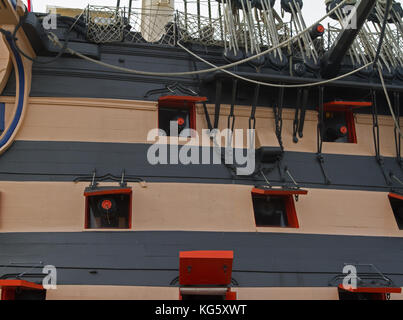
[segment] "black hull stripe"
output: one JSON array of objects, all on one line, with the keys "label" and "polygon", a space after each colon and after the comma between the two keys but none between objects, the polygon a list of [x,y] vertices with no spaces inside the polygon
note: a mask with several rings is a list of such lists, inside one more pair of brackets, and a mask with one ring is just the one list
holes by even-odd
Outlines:
[{"label": "black hull stripe", "polygon": [[[99,176],[109,173],[119,177],[125,168],[127,175],[139,176],[150,182],[214,183],[221,184],[243,184],[252,185],[264,182],[260,175],[254,179],[247,177],[233,177],[228,169],[223,165],[150,165],[147,160],[147,151],[150,145],[142,144],[71,142],[24,141],[16,141],[12,147],[5,154],[0,157],[0,181],[71,181],[76,177],[84,175],[91,175],[95,167]],[[281,166],[288,167],[295,180],[303,187],[356,190],[363,190],[388,192],[391,188],[402,189],[402,185],[395,181],[391,187],[386,184],[382,171],[374,157],[330,154],[324,154],[325,162],[324,167],[332,183],[328,186],[324,182],[324,178],[315,153],[286,152]],[[391,172],[403,181],[403,174],[394,158],[389,157],[384,159],[386,173]],[[267,177],[274,184],[278,185],[282,184],[278,170],[274,170]],[[291,184],[291,180],[286,176],[286,184]]]},{"label": "black hull stripe", "polygon": [[[147,96],[148,91],[164,88],[167,83],[171,84],[177,82],[196,91],[199,95],[208,97],[210,103],[215,103],[216,93],[215,83],[210,79],[214,74],[202,76],[164,77],[154,77],[135,75],[113,71],[90,62],[72,57],[64,57],[48,65],[39,65],[34,63],[31,96],[36,97],[69,97],[127,99],[132,100],[157,100],[158,95]],[[101,61],[119,65],[119,60],[124,60],[124,66],[131,69],[144,70],[146,65],[149,71],[167,72],[190,71],[206,69],[206,64],[196,60],[177,48],[146,44],[127,45],[123,44],[100,45]],[[378,96],[378,113],[390,115],[382,90],[381,91],[379,82],[369,83],[367,78],[359,76],[352,76],[326,87],[326,97],[342,97],[346,100],[360,100],[369,93],[369,88],[374,86],[381,92]],[[246,63],[237,68],[239,72],[247,73],[249,78],[265,77],[264,82],[296,83],[317,80],[310,72],[310,79],[288,76],[288,68],[282,72],[267,68],[263,68],[260,73],[256,73],[255,69]],[[210,47],[207,55],[204,47],[193,46],[192,50],[196,52],[206,59],[218,65],[227,64],[222,58],[222,51]],[[237,105],[252,105],[254,85],[244,82],[238,89]],[[277,89],[262,86],[258,106],[267,106],[271,104],[272,97],[277,96]],[[295,109],[297,92],[295,88],[286,90],[284,101],[286,107]],[[221,103],[230,104],[232,99],[231,90],[232,86],[224,81]],[[12,75],[4,91],[4,96],[15,96],[15,76]],[[315,88],[310,91],[308,107],[314,109],[318,102],[317,91]],[[401,91],[401,81],[396,80],[388,84],[396,91]],[[86,48],[79,48],[80,44],[76,43],[79,52],[84,52]],[[358,112],[370,113],[369,108]],[[351,88],[355,90],[346,90],[346,87]],[[348,67],[345,72],[351,71]]]},{"label": "black hull stripe", "polygon": [[[341,274],[345,263],[373,264],[398,286],[403,286],[402,256],[403,238],[344,236],[302,234],[209,232],[82,232],[78,233],[0,233],[0,277],[5,274],[21,273],[30,269],[29,264],[33,265],[41,260],[44,265],[55,265],[58,269],[58,285],[115,285],[138,286],[166,286],[175,285],[175,279],[178,275],[179,250],[233,250],[235,255],[233,277],[240,287],[326,287],[335,285],[332,281],[334,277]],[[29,273],[39,273],[40,269],[36,268]]]}]

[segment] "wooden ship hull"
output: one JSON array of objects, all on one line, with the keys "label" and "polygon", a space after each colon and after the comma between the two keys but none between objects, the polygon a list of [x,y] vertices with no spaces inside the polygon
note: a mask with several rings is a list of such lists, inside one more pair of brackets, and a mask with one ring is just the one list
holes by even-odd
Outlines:
[{"label": "wooden ship hull", "polygon": [[[29,13],[24,23],[16,29],[24,10],[22,3],[6,0],[7,7],[0,7],[1,26],[4,31],[0,40],[0,283],[3,299],[15,298],[23,292],[41,292],[41,299],[182,299],[190,287],[191,297],[224,295],[225,299],[316,299],[337,300],[343,298],[402,299],[403,276],[402,263],[403,232],[400,226],[399,205],[403,198],[403,175],[400,156],[400,132],[390,112],[381,81],[375,76],[354,75],[318,86],[295,88],[286,85],[314,82],[327,79],[316,71],[299,76],[289,74],[288,67],[278,70],[266,65],[256,68],[246,63],[227,70],[251,79],[279,84],[284,88],[262,86],[238,80],[223,72],[176,76],[141,75],[111,69],[65,52],[54,60],[59,49],[54,43],[53,52],[39,32],[38,15]],[[251,117],[255,122],[257,155],[255,173],[237,176],[233,167],[223,164],[150,163],[148,155],[158,136],[150,139],[149,132],[161,126],[162,108],[177,107],[178,103],[186,106],[190,125],[198,134],[181,140],[169,136],[167,149],[180,151],[186,146],[201,162],[203,152],[213,158],[215,146],[205,129],[226,130],[233,118],[237,129],[250,130]],[[74,28],[68,42],[70,47],[97,61],[129,69],[166,73],[197,71],[210,67],[177,46],[162,43],[117,41],[108,43],[94,43]],[[269,225],[257,216],[258,199],[285,198],[287,222]],[[339,112],[346,114],[347,142],[320,142],[321,129],[330,115]],[[115,205],[127,205],[127,216],[120,214],[115,223],[105,225],[104,216],[93,215],[92,198],[106,196],[98,209],[107,211]],[[196,43],[188,46],[193,52],[219,66],[227,64],[220,46],[205,47]],[[403,80],[395,76],[385,81],[398,118],[402,100]],[[43,267],[49,265],[57,268],[57,290],[33,287],[42,285]],[[355,265],[360,276],[357,289],[343,290],[345,265]],[[207,261],[212,267],[204,284],[197,269]],[[72,24],[62,22],[55,32],[62,41],[64,32]],[[234,147],[245,151],[248,147],[246,136]],[[15,29],[18,41],[11,40]],[[266,161],[264,155],[277,158]],[[223,278],[220,262],[225,266]],[[216,272],[220,281],[212,280]]]}]

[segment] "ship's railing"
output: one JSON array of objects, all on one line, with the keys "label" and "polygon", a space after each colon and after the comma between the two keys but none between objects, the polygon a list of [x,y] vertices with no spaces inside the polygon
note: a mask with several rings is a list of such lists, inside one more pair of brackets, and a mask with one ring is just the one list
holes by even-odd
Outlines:
[{"label": "ship's railing", "polygon": [[155,12],[151,9],[134,9],[129,13],[127,9],[123,7],[119,8],[115,7],[99,6],[89,6],[84,10],[83,17],[87,25],[87,39],[95,43],[105,43],[122,42],[122,41],[134,43],[161,43],[171,45],[175,45],[177,35],[175,22],[175,14],[172,12],[161,10]]},{"label": "ship's railing", "polygon": [[[230,35],[221,17],[212,18],[175,10],[162,10],[133,8],[129,14],[128,9],[123,7],[119,8],[103,6],[94,6],[90,5],[83,11],[82,18],[86,21],[87,27],[87,39],[95,43],[109,43],[116,42],[145,43],[163,44],[168,45],[175,46],[178,40],[184,43],[193,43],[205,46],[216,46],[225,47],[230,42]],[[265,48],[273,45],[267,26],[263,23],[256,23],[254,27],[260,47]],[[239,45],[243,48],[250,40],[249,33],[244,31],[243,25],[239,23],[239,29],[235,30]],[[280,40],[284,42],[289,36],[288,28],[286,24],[278,26],[277,30]]]},{"label": "ship's railing", "polygon": [[[229,33],[226,29],[226,27],[221,18],[211,19],[207,17],[201,17],[194,14],[185,13],[177,11],[177,22],[179,27],[180,39],[183,42],[195,43],[206,46],[224,46],[229,43],[230,39]],[[259,23],[254,25],[254,32],[257,37],[260,47],[269,47],[273,45],[267,27],[264,23]],[[239,23],[239,29],[235,29],[239,45],[244,48],[246,42],[250,43],[249,34],[244,32],[245,26]],[[283,41],[289,37],[288,30],[284,25],[278,28],[278,34]]]},{"label": "ship's railing", "polygon": [[125,27],[125,18],[123,13],[121,9],[114,8],[110,7],[100,6],[88,6],[85,10],[83,16],[86,22],[87,26],[87,39],[96,43],[104,43],[122,41],[123,37],[123,31]]},{"label": "ship's railing", "polygon": [[224,46],[224,41],[228,41],[225,34],[224,29],[225,28],[220,18],[211,19],[193,14],[186,13],[177,11],[177,21],[180,37],[181,42],[195,43],[207,46]]}]

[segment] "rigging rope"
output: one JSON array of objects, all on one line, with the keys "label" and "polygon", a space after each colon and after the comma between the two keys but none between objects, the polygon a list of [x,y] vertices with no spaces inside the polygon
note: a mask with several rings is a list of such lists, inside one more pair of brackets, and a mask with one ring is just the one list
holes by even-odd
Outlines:
[{"label": "rigging rope", "polygon": [[234,130],[235,122],[236,119],[234,111],[235,107],[237,90],[238,82],[235,78],[233,81],[232,96],[230,111],[227,122],[227,128],[230,129],[228,133],[227,142],[227,146],[230,146],[232,143],[233,134]]},{"label": "rigging rope", "polygon": [[324,122],[324,87],[322,86],[320,87],[319,88],[319,110],[318,115],[317,136],[317,159],[319,163],[322,173],[325,179],[325,183],[327,184],[331,184],[331,181],[328,176],[325,169],[325,159],[322,153],[323,148],[323,144]]},{"label": "rigging rope", "polygon": [[[395,113],[394,113],[391,101],[386,87],[381,69],[382,68],[377,68],[378,66],[378,61],[379,57],[382,47],[382,45],[386,30],[386,26],[390,9],[392,4],[392,0],[388,0],[384,15],[384,19],[380,38],[376,55],[373,64],[378,70],[378,72],[386,99],[389,109],[395,125],[395,129],[399,132],[400,137],[403,137],[399,122],[396,117]],[[396,106],[399,107],[401,106]]]},{"label": "rigging rope", "polygon": [[384,18],[378,46],[375,57],[374,62],[373,62],[375,67],[377,67],[378,60],[381,53],[383,41],[385,36],[387,23],[388,23],[388,18],[391,6],[392,6],[392,0],[387,0],[386,8],[384,14]]},{"label": "rigging rope", "polygon": [[282,139],[282,134],[283,120],[282,113],[283,115],[284,95],[284,87],[283,87],[279,89],[279,95],[277,105],[273,107],[275,122],[275,132],[279,145],[283,154],[284,151],[284,147]]},{"label": "rigging rope", "polygon": [[[221,70],[221,71],[241,80],[242,80],[259,85],[265,86],[283,88],[281,87],[287,88],[291,88],[310,87],[322,85],[336,81],[344,78],[354,74],[374,64],[371,62],[363,66],[350,72],[334,78],[325,80],[323,81],[310,83],[306,84],[288,85],[283,85],[271,83],[263,82],[243,77],[227,70]],[[217,66],[209,62],[191,51],[183,46],[182,44],[178,43],[178,47],[179,46],[187,52],[201,61],[215,68],[220,69]]]},{"label": "rigging rope", "polygon": [[379,160],[380,156],[380,135],[378,119],[377,99],[375,90],[372,90],[372,99],[373,105],[372,109],[373,127],[373,139],[375,150],[377,160]]},{"label": "rigging rope", "polygon": [[[197,58],[201,61],[213,67],[213,68],[204,70],[172,73],[161,73],[141,71],[117,66],[93,59],[67,47],[66,51],[83,59],[105,67],[124,72],[149,76],[177,76],[194,75],[218,71],[222,71],[230,75],[239,79],[259,85],[273,87],[281,87],[294,88],[318,86],[339,80],[354,74],[368,67],[374,63],[372,62],[350,72],[340,76],[322,81],[305,84],[291,85],[278,85],[278,84],[262,82],[240,76],[225,69],[250,61],[268,53],[272,52],[290,43],[311,29],[315,25],[319,23],[330,15],[340,7],[348,0],[344,0],[337,6],[331,10],[322,18],[316,23],[302,31],[293,37],[267,50],[239,61],[222,66],[217,66],[207,61],[183,46],[180,42],[176,44],[188,53]],[[55,34],[51,33],[49,35],[51,40],[57,45],[61,47],[60,41]]]},{"label": "rigging rope", "polygon": [[378,120],[377,98],[375,90],[372,90],[372,96],[373,104],[372,108],[373,128],[373,139],[375,150],[376,155],[375,156],[377,162],[380,167],[386,183],[388,186],[392,184],[386,172],[385,167],[385,163],[380,151],[380,130]]},{"label": "rigging rope", "polygon": [[[216,66],[210,69],[207,69],[196,71],[181,72],[167,73],[149,72],[131,69],[126,68],[113,65],[96,60],[82,54],[70,48],[66,49],[68,52],[79,57],[83,59],[97,64],[102,66],[124,72],[148,76],[180,76],[193,75],[213,72],[223,70],[248,62],[265,55],[287,45],[311,30],[314,26],[318,24],[328,17],[336,10],[347,2],[349,0],[343,0],[340,4],[330,11],[323,17],[309,27],[289,39],[282,42],[276,46],[270,48],[255,55],[252,55],[239,61],[228,64],[220,67]],[[59,46],[62,46],[59,40],[55,34],[50,32],[49,34],[51,41],[52,41]],[[178,45],[182,48],[185,48],[183,47],[178,41]],[[359,70],[355,71],[358,72]]]},{"label": "rigging rope", "polygon": [[[395,125],[394,133],[395,141],[396,155],[397,161],[400,167],[403,165],[401,155],[401,137],[399,133],[398,135],[398,131],[397,128],[400,128],[400,122],[398,126]],[[394,92],[394,101],[396,116],[397,119],[400,119],[400,93],[398,92]]]},{"label": "rigging rope", "polygon": [[395,125],[396,130],[399,132],[400,137],[403,137],[399,122],[396,117],[395,113],[394,113],[391,101],[386,87],[382,73],[382,72],[378,67],[378,71],[381,82],[388,106]]}]

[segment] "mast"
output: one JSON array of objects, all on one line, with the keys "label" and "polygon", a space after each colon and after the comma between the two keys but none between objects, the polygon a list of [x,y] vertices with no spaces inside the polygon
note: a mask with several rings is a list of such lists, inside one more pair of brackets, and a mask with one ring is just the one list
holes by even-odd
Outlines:
[{"label": "mast", "polygon": [[326,78],[330,78],[335,77],[338,73],[340,69],[340,65],[345,55],[352,45],[364,24],[366,20],[372,11],[376,3],[376,0],[366,0],[360,2],[356,8],[356,28],[345,28],[340,34],[329,51],[325,55],[322,60],[322,77]]},{"label": "mast", "polygon": [[174,12],[174,0],[142,0],[142,6],[141,29],[142,37],[149,42],[155,42],[159,40],[167,32],[166,27],[170,21],[171,23]]}]

